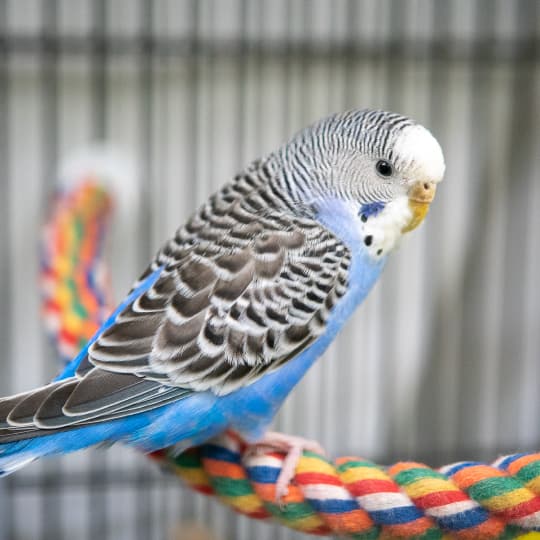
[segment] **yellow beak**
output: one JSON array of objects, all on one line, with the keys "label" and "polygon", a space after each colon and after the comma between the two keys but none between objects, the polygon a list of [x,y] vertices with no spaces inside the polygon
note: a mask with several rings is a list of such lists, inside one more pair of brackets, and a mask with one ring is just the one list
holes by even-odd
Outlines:
[{"label": "yellow beak", "polygon": [[412,212],[412,217],[410,221],[401,231],[404,233],[411,231],[421,224],[428,212],[430,204],[435,196],[436,188],[436,184],[432,182],[417,182],[411,186],[408,192],[409,202],[409,206]]}]

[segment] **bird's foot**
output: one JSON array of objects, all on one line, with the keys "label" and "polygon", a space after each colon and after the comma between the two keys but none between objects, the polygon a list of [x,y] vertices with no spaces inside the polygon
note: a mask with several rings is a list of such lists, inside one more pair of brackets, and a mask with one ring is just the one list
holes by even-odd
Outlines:
[{"label": "bird's foot", "polygon": [[269,452],[281,452],[285,454],[285,458],[279,475],[276,484],[275,498],[277,503],[281,504],[283,497],[287,495],[289,486],[295,474],[296,467],[302,455],[303,451],[307,450],[324,456],[326,451],[315,441],[305,439],[301,437],[283,434],[278,432],[267,432],[262,439],[251,445],[247,454],[254,453],[259,454]]}]

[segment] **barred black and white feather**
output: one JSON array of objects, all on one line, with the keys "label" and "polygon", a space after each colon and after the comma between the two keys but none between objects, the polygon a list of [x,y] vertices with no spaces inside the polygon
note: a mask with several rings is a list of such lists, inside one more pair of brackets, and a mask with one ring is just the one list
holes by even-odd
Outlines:
[{"label": "barred black and white feather", "polygon": [[311,218],[295,216],[270,188],[269,169],[259,162],[247,172],[213,196],[158,254],[148,272],[163,266],[162,275],[152,287],[120,315],[115,325],[104,333],[90,349],[89,362],[99,368],[115,372],[128,373],[196,391],[210,390],[217,394],[225,394],[247,384],[280,365],[319,336],[324,329],[329,312],[345,291],[350,257],[348,250],[336,237]]}]

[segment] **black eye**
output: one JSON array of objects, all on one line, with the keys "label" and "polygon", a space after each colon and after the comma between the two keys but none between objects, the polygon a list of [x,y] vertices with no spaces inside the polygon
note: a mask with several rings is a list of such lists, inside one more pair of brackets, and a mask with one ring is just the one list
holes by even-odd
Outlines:
[{"label": "black eye", "polygon": [[393,173],[393,168],[391,164],[387,161],[385,160],[379,160],[376,164],[376,169],[378,173],[379,174],[384,177],[388,177],[392,175]]}]

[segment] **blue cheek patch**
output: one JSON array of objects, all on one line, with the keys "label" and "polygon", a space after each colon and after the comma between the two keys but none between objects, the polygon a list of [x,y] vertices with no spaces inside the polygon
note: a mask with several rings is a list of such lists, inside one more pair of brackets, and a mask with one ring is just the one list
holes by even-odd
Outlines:
[{"label": "blue cheek patch", "polygon": [[359,215],[364,216],[367,218],[378,215],[384,208],[386,204],[379,202],[365,204],[360,208]]}]

